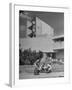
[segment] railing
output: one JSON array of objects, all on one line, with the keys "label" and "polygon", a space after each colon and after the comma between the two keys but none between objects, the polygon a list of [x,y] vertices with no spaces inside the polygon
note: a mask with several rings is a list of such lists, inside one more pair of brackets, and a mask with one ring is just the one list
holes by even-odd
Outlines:
[{"label": "railing", "polygon": [[59,41],[61,42],[54,42],[54,44],[53,48],[56,49],[64,49],[64,41]]}]

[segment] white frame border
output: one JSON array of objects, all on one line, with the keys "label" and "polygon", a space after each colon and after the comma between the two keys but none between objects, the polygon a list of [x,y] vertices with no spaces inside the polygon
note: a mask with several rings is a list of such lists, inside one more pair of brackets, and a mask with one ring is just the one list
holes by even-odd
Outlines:
[{"label": "white frame border", "polygon": [[[10,73],[9,71],[10,75],[9,82],[11,87],[16,86],[28,86],[37,85],[35,86],[42,84],[40,85],[44,85],[46,81],[46,84],[50,84],[63,83],[69,83],[70,81],[70,67],[69,69],[70,65],[69,61],[70,63],[69,56],[70,58],[69,54],[70,50],[69,45],[69,40],[68,42],[70,29],[69,20],[69,8],[65,7],[58,7],[38,6],[18,4],[11,3],[13,4],[10,4]],[[65,59],[64,66],[64,78],[49,78],[35,79],[19,80],[19,19],[18,21],[19,15],[19,10],[38,11],[58,12],[64,12],[64,39],[65,37],[64,45],[65,49],[64,50],[64,55],[65,53],[64,58]],[[34,83],[31,83],[32,82]]]}]

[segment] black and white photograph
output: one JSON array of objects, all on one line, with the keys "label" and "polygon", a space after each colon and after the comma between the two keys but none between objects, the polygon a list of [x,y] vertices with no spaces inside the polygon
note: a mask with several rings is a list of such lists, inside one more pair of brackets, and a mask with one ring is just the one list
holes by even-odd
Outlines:
[{"label": "black and white photograph", "polygon": [[64,13],[62,12],[55,12],[37,11],[33,11],[19,10],[19,78],[20,80],[24,79],[28,79],[43,78],[60,78],[64,77]]}]

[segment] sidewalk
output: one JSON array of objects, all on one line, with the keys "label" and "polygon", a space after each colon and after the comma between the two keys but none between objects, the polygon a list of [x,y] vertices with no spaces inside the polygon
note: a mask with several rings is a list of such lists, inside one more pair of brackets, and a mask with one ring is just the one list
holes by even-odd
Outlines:
[{"label": "sidewalk", "polygon": [[57,72],[45,73],[40,73],[40,75],[35,75],[32,73],[27,73],[23,72],[25,73],[21,73],[19,77],[21,79],[26,79],[39,78],[55,78],[60,77],[64,77],[64,72]]}]

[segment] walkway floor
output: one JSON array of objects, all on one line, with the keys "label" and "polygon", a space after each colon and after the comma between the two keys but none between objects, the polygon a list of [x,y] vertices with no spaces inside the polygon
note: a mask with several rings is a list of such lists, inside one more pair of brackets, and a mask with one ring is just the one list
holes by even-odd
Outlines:
[{"label": "walkway floor", "polygon": [[64,77],[64,72],[57,72],[45,73],[40,73],[39,75],[35,75],[32,73],[28,73],[24,72],[19,74],[19,79],[26,79],[39,78],[51,78]]}]

